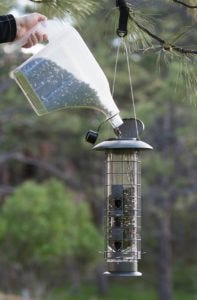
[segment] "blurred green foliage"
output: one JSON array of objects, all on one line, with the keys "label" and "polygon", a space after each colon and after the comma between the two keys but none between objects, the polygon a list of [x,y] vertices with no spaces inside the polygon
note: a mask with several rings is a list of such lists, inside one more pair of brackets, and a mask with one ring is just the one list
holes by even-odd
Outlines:
[{"label": "blurred green foliage", "polygon": [[8,197],[0,213],[0,239],[1,257],[13,263],[20,263],[24,268],[33,264],[41,266],[54,265],[64,260],[69,260],[70,257],[80,257],[86,263],[97,256],[97,249],[102,247],[101,236],[93,224],[91,218],[90,210],[87,202],[81,200],[70,190],[65,188],[61,182],[54,179],[50,179],[42,184],[39,184],[32,181],[28,181],[18,187],[12,196]]},{"label": "blurred green foliage", "polygon": [[[141,280],[142,279],[138,279],[138,284],[133,278],[130,282],[124,279],[120,281],[115,280],[110,281],[109,286],[109,291],[107,295],[103,296],[99,295],[97,291],[96,286],[88,284],[88,283],[82,287],[79,293],[74,295],[74,299],[79,300],[121,300],[131,299],[140,300],[154,300],[158,299],[157,295],[154,289],[147,288]],[[73,295],[69,293],[69,289],[63,288],[65,289],[57,289],[52,292],[48,295],[47,300],[53,300],[55,296],[57,300],[73,300]],[[186,299],[191,300],[195,300],[195,292],[194,294],[190,291],[184,291],[180,289],[176,291],[173,295],[173,300],[184,300]]]}]

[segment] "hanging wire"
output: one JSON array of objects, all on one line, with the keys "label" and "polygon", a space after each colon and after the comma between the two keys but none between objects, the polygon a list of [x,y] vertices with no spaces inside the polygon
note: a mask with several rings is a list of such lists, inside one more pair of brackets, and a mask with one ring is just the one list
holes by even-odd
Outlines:
[{"label": "hanging wire", "polygon": [[127,65],[128,69],[128,73],[130,86],[131,97],[133,109],[134,117],[135,121],[135,125],[136,129],[137,139],[140,140],[138,127],[137,120],[136,108],[135,104],[135,100],[133,90],[132,78],[131,73],[131,68],[130,64],[129,57],[128,49],[126,44],[125,39],[123,39],[123,43],[126,55]]},{"label": "hanging wire", "polygon": [[118,44],[116,56],[116,58],[114,70],[114,74],[112,88],[112,98],[114,95],[115,87],[117,74],[117,70],[119,58],[120,50],[121,45],[123,45],[125,50],[126,55],[126,59],[127,63],[129,80],[131,96],[132,103],[134,116],[136,131],[137,139],[140,140],[138,126],[136,110],[135,101],[133,90],[133,87],[131,74],[131,70],[129,58],[129,54],[127,46],[124,38],[120,38],[120,42]]},{"label": "hanging wire", "polygon": [[[120,47],[122,43],[122,42],[121,40],[118,45],[116,56],[116,58],[114,70],[114,75],[112,87],[112,98],[114,95],[115,86],[117,73],[117,68],[119,57]],[[122,40],[122,38],[120,39]]]}]

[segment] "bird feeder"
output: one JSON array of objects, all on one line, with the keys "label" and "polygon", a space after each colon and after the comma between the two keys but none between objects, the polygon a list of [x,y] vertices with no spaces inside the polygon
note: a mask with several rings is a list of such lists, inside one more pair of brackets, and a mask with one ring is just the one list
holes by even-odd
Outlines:
[{"label": "bird feeder", "polygon": [[144,125],[140,120],[130,119],[126,119],[120,127],[121,136],[117,138],[107,140],[96,145],[93,149],[100,151],[105,151],[106,157],[106,192],[105,219],[104,225],[105,235],[105,249],[104,254],[107,265],[107,271],[103,274],[113,276],[139,276],[143,275],[138,270],[138,260],[141,259],[141,170],[140,151],[149,150],[153,148],[148,144],[138,139],[139,133],[144,129]]}]

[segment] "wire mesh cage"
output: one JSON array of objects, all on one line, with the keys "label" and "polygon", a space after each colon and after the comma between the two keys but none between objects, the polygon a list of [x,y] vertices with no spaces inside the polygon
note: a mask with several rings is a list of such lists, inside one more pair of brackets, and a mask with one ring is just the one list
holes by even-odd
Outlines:
[{"label": "wire mesh cage", "polygon": [[141,219],[141,183],[140,181],[141,177],[140,173],[141,167],[141,163],[138,156],[139,156],[137,151],[126,153],[118,151],[118,153],[114,153],[111,151],[107,153],[106,172],[106,198],[105,221],[106,234],[105,239],[105,258],[109,261],[113,261],[114,258],[122,262],[134,261],[141,258]]},{"label": "wire mesh cage", "polygon": [[[106,157],[105,195],[106,199],[105,206],[104,222],[105,242],[104,256],[107,264],[107,270],[104,274],[112,276],[139,276],[143,275],[138,270],[138,260],[141,259],[141,167],[140,154],[142,150],[149,150],[153,148],[150,145],[136,138],[136,125],[133,119],[127,119],[121,127],[121,137],[114,139],[110,139],[99,144],[94,147],[95,150],[105,151]],[[139,131],[143,130],[143,123],[139,121],[141,128]]]}]

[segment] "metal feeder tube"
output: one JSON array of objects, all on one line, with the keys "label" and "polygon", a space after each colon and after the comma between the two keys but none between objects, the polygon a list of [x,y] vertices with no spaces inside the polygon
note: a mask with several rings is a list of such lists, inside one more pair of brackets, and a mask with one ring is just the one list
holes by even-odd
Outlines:
[{"label": "metal feeder tube", "polygon": [[105,228],[105,250],[104,254],[107,266],[107,271],[103,274],[110,276],[139,276],[143,275],[138,270],[138,260],[141,259],[141,172],[140,151],[149,150],[153,149],[150,145],[142,141],[136,139],[133,135],[129,139],[128,128],[129,120],[127,120],[121,130],[121,138],[107,140],[95,146],[93,149],[100,151],[105,151],[106,157],[106,195],[105,220],[104,224]]}]

